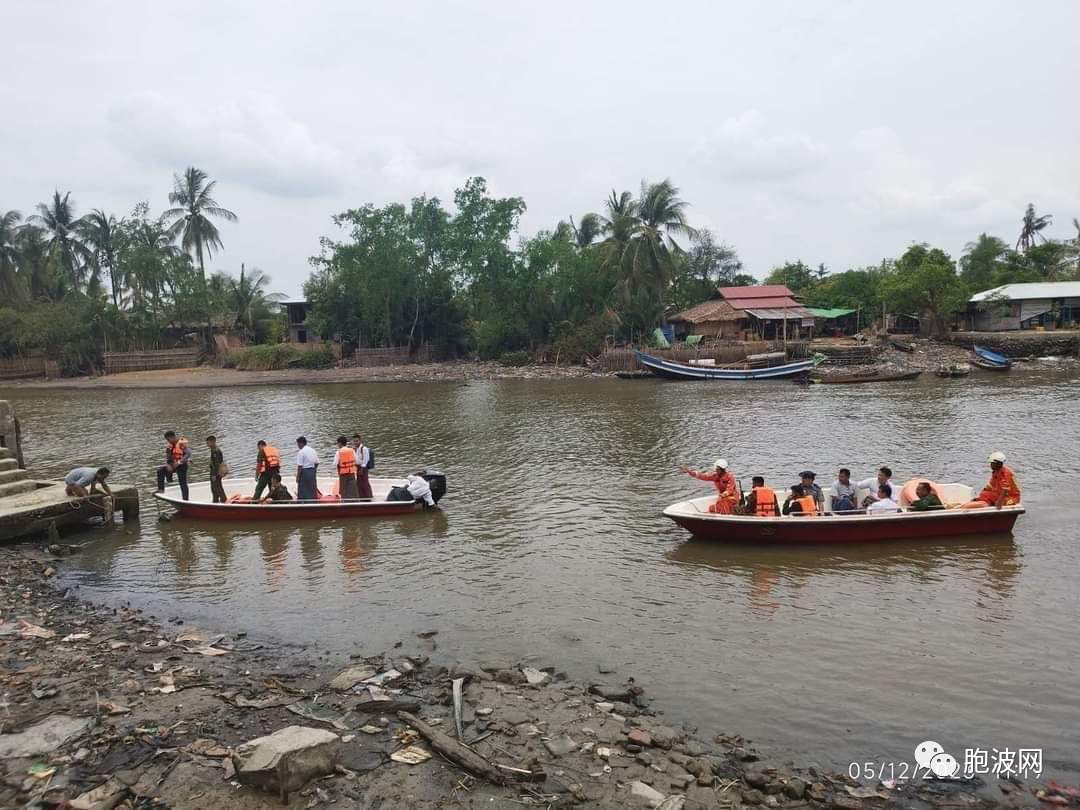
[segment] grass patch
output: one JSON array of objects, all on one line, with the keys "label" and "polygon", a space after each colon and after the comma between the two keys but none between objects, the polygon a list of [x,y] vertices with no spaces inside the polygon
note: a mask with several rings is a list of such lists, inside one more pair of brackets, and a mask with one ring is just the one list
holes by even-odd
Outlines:
[{"label": "grass patch", "polygon": [[223,358],[222,365],[226,368],[233,368],[239,370],[261,371],[294,368],[318,369],[333,367],[338,360],[333,346],[326,344],[316,344],[304,347],[293,344],[282,344],[255,345],[231,351]]}]

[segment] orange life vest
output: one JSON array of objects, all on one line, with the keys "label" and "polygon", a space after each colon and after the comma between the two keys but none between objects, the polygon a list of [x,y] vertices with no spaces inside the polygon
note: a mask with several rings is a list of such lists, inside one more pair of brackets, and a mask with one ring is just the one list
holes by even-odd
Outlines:
[{"label": "orange life vest", "polygon": [[173,464],[179,464],[189,443],[186,438],[181,438],[169,447],[169,451],[173,460]]},{"label": "orange life vest", "polygon": [[757,516],[766,517],[777,516],[775,492],[771,489],[764,486],[753,487],[753,492],[755,496],[755,511]]},{"label": "orange life vest", "polygon": [[357,470],[357,460],[355,451],[351,448],[346,446],[338,449],[338,462],[337,469],[339,475],[355,475]]},{"label": "orange life vest", "polygon": [[257,461],[256,472],[258,476],[269,469],[275,468],[280,468],[280,457],[277,449],[269,445],[262,447],[262,455]]},{"label": "orange life vest", "polygon": [[806,516],[813,516],[817,514],[816,503],[813,496],[803,496],[795,499],[795,502],[799,503],[802,509],[802,514]]}]

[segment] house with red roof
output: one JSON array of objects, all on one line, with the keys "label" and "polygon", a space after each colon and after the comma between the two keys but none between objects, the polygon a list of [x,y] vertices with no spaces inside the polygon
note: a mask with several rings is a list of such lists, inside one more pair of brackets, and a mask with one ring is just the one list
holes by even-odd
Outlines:
[{"label": "house with red roof", "polygon": [[709,300],[669,317],[668,321],[674,325],[677,336],[698,335],[736,340],[783,339],[786,326],[788,340],[812,336],[815,315],[797,299],[790,289],[783,285],[760,285],[756,286],[720,287]]}]

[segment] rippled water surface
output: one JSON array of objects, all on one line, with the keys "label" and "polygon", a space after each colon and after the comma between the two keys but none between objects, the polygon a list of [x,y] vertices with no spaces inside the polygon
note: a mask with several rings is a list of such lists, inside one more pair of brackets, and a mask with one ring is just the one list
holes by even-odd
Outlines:
[{"label": "rippled water surface", "polygon": [[[102,462],[149,493],[165,427],[197,439],[193,479],[205,478],[204,435],[216,432],[234,472],[246,474],[261,436],[284,450],[303,432],[329,462],[336,434],[362,429],[385,476],[428,465],[447,472],[450,488],[443,510],[399,519],[275,527],[156,521],[155,505],[144,495],[142,522],[114,531],[64,566],[87,598],[130,600],[161,615],[191,615],[204,624],[335,650],[376,652],[423,630],[438,629],[439,654],[461,659],[535,656],[585,678],[603,661],[642,682],[674,719],[699,723],[703,733],[740,733],[777,754],[844,769],[850,761],[910,761],[914,745],[930,737],[952,752],[970,748],[1043,748],[1048,768],[1075,781],[1080,770],[1080,619],[1077,485],[1080,450],[1080,376],[1045,367],[951,381],[801,388],[787,383],[683,384],[654,381],[523,381],[138,391],[8,391],[24,423],[27,461],[40,473],[59,476],[76,464]],[[709,490],[676,472],[680,462],[704,466],[723,454],[743,480],[760,471],[780,486],[808,465],[827,478],[841,464],[866,477],[881,463],[892,464],[900,481],[915,475],[982,484],[989,450],[1006,451],[1023,484],[1028,511],[1012,536],[830,548],[766,548],[697,544],[658,514],[665,504]]]}]

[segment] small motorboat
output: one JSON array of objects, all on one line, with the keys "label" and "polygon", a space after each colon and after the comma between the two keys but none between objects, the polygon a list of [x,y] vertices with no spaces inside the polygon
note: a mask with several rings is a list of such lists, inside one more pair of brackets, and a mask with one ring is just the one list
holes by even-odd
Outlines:
[{"label": "small motorboat", "polygon": [[956,363],[954,364],[945,364],[938,367],[935,373],[938,377],[951,378],[965,377],[969,375],[971,371],[971,366],[966,363]]},{"label": "small motorboat", "polygon": [[[326,495],[315,501],[289,501],[270,503],[235,502],[213,503],[209,481],[189,484],[189,500],[183,499],[178,485],[169,486],[162,492],[154,492],[155,498],[174,507],[181,516],[200,519],[260,521],[264,520],[331,519],[400,515],[414,512],[425,508],[424,502],[409,498],[405,500],[388,500],[394,487],[404,488],[408,482],[404,479],[382,478],[369,478],[374,497],[370,499],[342,500],[328,493],[336,492],[338,481],[336,477],[318,477],[317,489]],[[254,478],[225,478],[222,483],[227,497],[249,497],[254,493],[256,482]],[[433,500],[437,503],[446,492],[446,476],[438,472],[426,471],[418,474],[428,481]],[[290,481],[285,484],[295,497],[294,482]]]},{"label": "small motorboat", "polygon": [[905,353],[914,353],[914,345],[908,342],[898,338],[890,337],[889,342],[896,349]]},{"label": "small motorboat", "polygon": [[984,369],[1005,370],[1009,369],[1013,362],[1006,356],[982,346],[976,345],[973,347],[974,357],[972,361],[974,365]]},{"label": "small motorboat", "polygon": [[891,374],[853,374],[833,375],[811,378],[810,382],[814,384],[849,384],[886,382],[910,380],[915,379],[921,375],[921,370]]},{"label": "small motorboat", "polygon": [[666,360],[635,350],[635,355],[639,363],[655,375],[669,379],[684,380],[753,380],[783,378],[804,373],[814,368],[824,359],[823,355],[815,355],[809,359],[769,366],[753,367],[749,364],[737,366],[722,366],[706,365],[700,362],[696,364],[684,364]]},{"label": "small motorboat", "polygon": [[[798,515],[771,517],[713,514],[707,510],[716,497],[703,497],[672,504],[662,514],[697,537],[728,542],[782,543],[812,543],[865,542],[904,539],[959,537],[967,535],[1000,535],[1011,531],[1018,517],[1026,512],[1022,504],[1007,507],[964,510],[953,508],[917,512],[828,514],[808,517]],[[971,487],[957,483],[938,485],[947,507],[970,501],[974,495]],[[824,487],[825,502],[829,504],[830,490]]]}]

